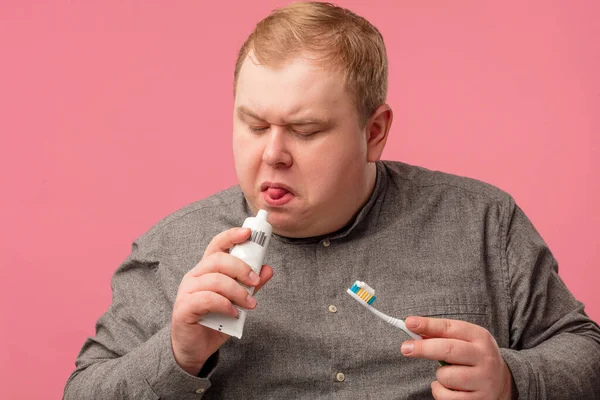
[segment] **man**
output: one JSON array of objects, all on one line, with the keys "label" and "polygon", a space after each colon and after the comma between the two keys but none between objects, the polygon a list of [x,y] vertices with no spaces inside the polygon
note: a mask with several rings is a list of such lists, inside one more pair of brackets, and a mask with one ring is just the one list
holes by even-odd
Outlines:
[{"label": "man", "polygon": [[[298,3],[282,8],[259,23],[240,51],[235,70],[234,157],[240,185],[188,206],[160,222],[134,243],[132,254],[113,275],[113,303],[98,322],[96,336],[86,341],[65,389],[65,399],[120,398],[179,399],[219,398],[261,399],[266,398],[371,398],[502,399],[591,398],[600,391],[600,331],[559,279],[555,259],[524,214],[507,194],[484,183],[380,159],[392,121],[392,111],[386,103],[387,63],[383,39],[374,26],[349,11],[322,3]],[[248,229],[233,228],[260,209],[266,209],[275,234],[259,277],[243,262],[227,253],[229,248],[248,239]],[[407,327],[426,338],[415,342],[367,313],[344,292],[357,279],[365,281],[381,294],[380,309],[406,320]],[[250,309],[242,339],[233,339],[196,323],[208,312],[237,315],[234,304]],[[259,288],[260,306],[236,281]],[[440,367],[436,359],[450,364]]]}]

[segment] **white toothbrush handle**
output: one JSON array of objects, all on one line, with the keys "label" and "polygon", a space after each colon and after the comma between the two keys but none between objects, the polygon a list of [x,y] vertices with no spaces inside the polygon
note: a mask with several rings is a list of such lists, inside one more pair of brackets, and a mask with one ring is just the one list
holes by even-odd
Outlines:
[{"label": "white toothbrush handle", "polygon": [[360,304],[366,308],[382,320],[393,326],[402,330],[409,335],[412,339],[421,341],[422,337],[414,333],[408,329],[402,320],[394,318],[383,313],[378,310],[366,302],[349,289],[348,288],[347,293],[357,300]]},{"label": "white toothbrush handle", "polygon": [[419,335],[414,333],[407,328],[403,320],[394,318],[392,317],[388,317],[387,323],[393,326],[402,330],[409,335],[412,339],[417,340],[422,340],[422,337]]}]

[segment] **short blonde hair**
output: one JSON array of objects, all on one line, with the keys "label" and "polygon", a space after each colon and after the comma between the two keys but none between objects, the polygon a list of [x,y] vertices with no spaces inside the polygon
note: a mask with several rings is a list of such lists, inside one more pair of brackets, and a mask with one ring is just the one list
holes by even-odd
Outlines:
[{"label": "short blonde hair", "polygon": [[259,63],[270,66],[278,66],[305,52],[317,57],[316,61],[330,69],[342,72],[348,90],[354,98],[360,122],[364,125],[376,109],[386,101],[387,91],[387,55],[382,35],[370,22],[349,10],[325,2],[297,2],[273,11],[270,15],[259,22],[239,51],[234,74],[234,96],[240,69],[250,50]]}]

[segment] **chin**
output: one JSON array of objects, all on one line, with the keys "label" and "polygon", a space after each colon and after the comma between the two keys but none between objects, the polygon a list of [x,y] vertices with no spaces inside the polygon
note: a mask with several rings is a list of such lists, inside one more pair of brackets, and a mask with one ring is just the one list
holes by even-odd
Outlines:
[{"label": "chin", "polygon": [[251,211],[255,216],[259,209],[265,209],[268,213],[268,222],[273,226],[273,232],[279,235],[289,237],[303,237],[301,232],[306,230],[306,223],[307,217],[298,208],[298,204],[292,204],[284,206],[271,206],[260,199],[259,195],[250,199],[249,203]]},{"label": "chin", "polygon": [[269,213],[268,222],[272,225],[274,233],[284,236],[295,237],[294,232],[297,232],[300,228],[298,223],[299,219],[294,217],[284,210],[280,209],[272,209],[266,208]]}]

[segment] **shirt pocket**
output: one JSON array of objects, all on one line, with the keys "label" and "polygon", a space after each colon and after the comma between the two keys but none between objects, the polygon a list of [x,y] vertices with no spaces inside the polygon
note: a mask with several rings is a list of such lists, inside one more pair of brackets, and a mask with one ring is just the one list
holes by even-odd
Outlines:
[{"label": "shirt pocket", "polygon": [[395,315],[403,319],[409,316],[418,316],[459,320],[475,324],[491,331],[491,316],[489,303],[485,297],[470,293],[453,293],[448,295],[434,294],[419,294],[403,297],[401,306],[396,302]]}]

